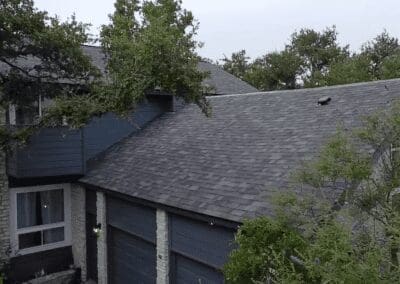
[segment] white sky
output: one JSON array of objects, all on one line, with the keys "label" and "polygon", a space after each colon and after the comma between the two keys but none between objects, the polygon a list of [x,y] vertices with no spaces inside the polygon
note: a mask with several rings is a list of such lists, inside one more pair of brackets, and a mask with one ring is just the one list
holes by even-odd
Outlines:
[{"label": "white sky", "polygon": [[[362,44],[382,32],[384,28],[393,36],[400,37],[400,0],[249,0],[245,1],[233,0],[183,0],[183,6],[192,11],[200,23],[198,39],[206,44],[198,54],[215,60],[223,58],[224,54],[228,56],[233,52],[244,48],[252,58],[270,51],[281,50],[287,42],[293,32],[304,27],[320,30],[328,26],[336,25],[339,35],[339,41],[344,44],[350,44],[351,50],[357,50]],[[108,22],[108,14],[113,12],[113,6],[114,0],[35,0],[36,6],[42,10],[46,10],[52,15],[57,14],[63,21],[74,12],[79,21],[93,24],[92,33],[98,34],[100,26]]]}]

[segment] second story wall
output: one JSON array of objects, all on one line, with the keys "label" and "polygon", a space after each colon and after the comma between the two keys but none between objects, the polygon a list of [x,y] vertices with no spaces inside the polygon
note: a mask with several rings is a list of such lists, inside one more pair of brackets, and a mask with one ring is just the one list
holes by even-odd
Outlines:
[{"label": "second story wall", "polygon": [[142,129],[144,126],[164,113],[172,109],[172,96],[159,96],[148,96],[146,100],[138,105],[135,111],[130,116],[123,118],[111,113],[92,119],[86,126],[81,129],[72,130],[67,127],[44,128],[33,135],[25,146],[15,149],[12,154],[8,155],[7,168],[7,174],[15,178],[29,178],[84,175],[87,161],[94,157],[122,139]]}]

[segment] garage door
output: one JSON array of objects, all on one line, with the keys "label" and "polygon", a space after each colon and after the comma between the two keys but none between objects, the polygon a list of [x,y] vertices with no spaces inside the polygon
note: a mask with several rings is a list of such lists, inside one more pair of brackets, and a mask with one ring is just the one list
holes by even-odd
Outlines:
[{"label": "garage door", "polygon": [[229,254],[233,247],[234,231],[223,227],[215,226],[206,223],[183,217],[173,215],[170,217],[171,231],[171,268],[173,283],[204,284],[218,284],[223,283],[223,276],[221,270],[227,259]]},{"label": "garage door", "polygon": [[107,201],[107,214],[109,233],[108,243],[110,283],[121,284],[127,283],[150,284],[156,283],[156,248],[155,244],[156,238],[156,219],[155,210],[130,203],[130,202],[109,198]]}]

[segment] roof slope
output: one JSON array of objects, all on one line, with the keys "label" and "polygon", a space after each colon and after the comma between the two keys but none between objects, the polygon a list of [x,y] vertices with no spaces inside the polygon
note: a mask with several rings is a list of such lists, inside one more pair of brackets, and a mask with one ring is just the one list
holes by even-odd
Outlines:
[{"label": "roof slope", "polygon": [[205,79],[203,83],[214,88],[211,93],[219,95],[224,94],[239,94],[257,92],[259,91],[256,88],[245,82],[233,75],[227,72],[220,67],[216,65],[203,61],[199,63],[198,69],[202,71],[209,72],[210,74],[209,78]]},{"label": "roof slope", "polygon": [[[252,86],[238,78],[227,72],[218,66],[207,62],[201,61],[198,66],[198,70],[205,72],[209,72],[210,76],[204,80],[203,84],[213,87],[212,94],[240,94],[247,93],[258,92],[258,90]],[[96,66],[104,73],[106,68],[105,59],[105,55],[100,47],[92,46],[83,46],[83,50],[85,54],[91,58],[94,65]]]},{"label": "roof slope", "polygon": [[[324,143],[335,131],[338,124],[342,123],[344,127],[349,128],[360,125],[360,117],[380,108],[385,108],[395,99],[400,98],[400,79],[386,81],[381,81],[324,88],[272,92],[242,95],[209,97],[213,108],[213,116],[209,118],[205,117],[196,106],[190,105],[175,113],[169,113],[154,122],[141,132],[125,140],[109,151],[102,159],[82,180],[83,182],[143,199],[234,221],[242,221],[243,218],[272,213],[270,200],[275,191],[287,187],[290,172],[297,168],[303,159],[311,159]],[[323,96],[329,96],[333,99],[327,106],[317,106],[317,100]]]},{"label": "roof slope", "polygon": [[[198,67],[200,71],[210,72],[210,77],[206,79],[202,84],[213,87],[212,94],[240,94],[244,93],[257,92],[258,90],[247,83],[232,75],[215,65],[207,62],[200,62]],[[102,73],[106,75],[106,57],[101,47],[84,45],[82,48],[83,52],[92,60],[93,65],[97,67]],[[16,61],[14,63],[23,68],[31,68],[41,63],[39,59],[31,56],[20,58]],[[5,73],[9,71],[10,67],[4,63],[0,62],[0,73]],[[68,80],[60,80],[60,83],[72,83]]]}]

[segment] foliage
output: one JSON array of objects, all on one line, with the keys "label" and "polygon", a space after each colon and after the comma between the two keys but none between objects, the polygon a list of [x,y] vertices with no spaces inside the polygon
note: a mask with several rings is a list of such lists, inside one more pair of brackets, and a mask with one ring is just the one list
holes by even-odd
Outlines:
[{"label": "foliage", "polygon": [[245,50],[240,50],[240,51],[233,53],[232,54],[230,58],[227,58],[226,56],[222,59],[223,63],[222,68],[226,71],[243,80],[250,66],[248,60],[249,62],[250,57],[247,56]]},{"label": "foliage", "polygon": [[385,29],[381,34],[377,36],[371,41],[366,43],[362,48],[362,54],[366,56],[371,59],[372,74],[374,77],[379,78],[380,69],[383,62],[386,58],[394,54],[399,50],[399,46],[398,39],[390,36]]},{"label": "foliage", "polygon": [[335,26],[327,28],[321,32],[310,29],[303,29],[292,34],[290,41],[283,51],[270,52],[253,60],[248,57],[244,49],[234,54],[229,58],[225,58],[223,68],[233,74],[259,89],[267,91],[271,90],[284,89],[302,88],[353,83],[384,79],[400,78],[400,52],[398,39],[391,36],[385,31],[362,46],[360,52],[350,55],[348,45],[340,46],[337,39],[338,33]]},{"label": "foliage", "polygon": [[156,89],[179,96],[188,102],[196,102],[205,113],[209,113],[210,109],[203,95],[203,89],[201,84],[207,74],[198,71],[197,66],[200,59],[194,50],[201,45],[193,39],[197,32],[198,26],[191,12],[181,8],[181,1],[167,0],[144,1],[140,7],[139,1],[129,0],[116,0],[114,14],[110,16],[111,24],[102,27],[101,38],[102,45],[109,58],[108,67],[111,83],[103,88],[104,95],[102,99],[108,107],[115,112],[122,113],[133,108],[135,104],[143,99],[145,93]]},{"label": "foliage", "polygon": [[326,85],[335,85],[352,83],[372,81],[373,77],[371,72],[370,60],[368,56],[355,54],[342,62],[338,62],[334,63],[330,66],[329,72],[326,76]]},{"label": "foliage", "polygon": [[[73,15],[68,22],[60,22],[58,18],[50,17],[47,13],[36,9],[32,0],[12,0],[0,2],[0,82],[1,96],[0,100],[1,108],[6,109],[11,103],[20,107],[30,105],[39,100],[39,96],[59,100],[68,99],[72,94],[89,92],[94,81],[99,75],[98,70],[92,66],[89,58],[83,54],[81,46],[90,40],[87,30],[88,25],[77,22]],[[14,131],[1,126],[0,135],[1,149],[8,149],[13,142],[20,143],[26,141],[30,133],[44,122],[39,120],[37,126],[27,126]],[[75,116],[81,115],[74,111]]]},{"label": "foliage", "polygon": [[313,87],[323,85],[320,81],[324,75],[328,73],[329,67],[334,63],[343,61],[344,59],[348,57],[348,46],[340,47],[337,41],[337,32],[335,26],[328,28],[321,32],[317,32],[311,29],[302,29],[298,32],[292,34],[291,42],[287,48],[291,50],[301,58],[304,63],[302,67],[304,85],[307,87]]},{"label": "foliage", "polygon": [[[111,23],[103,27],[101,34],[102,45],[107,55],[107,78],[102,78],[99,70],[92,66],[89,58],[82,53],[82,45],[90,40],[87,30],[88,25],[77,22],[73,15],[70,21],[62,22],[42,11],[36,9],[32,0],[11,0],[0,2],[0,68],[1,106],[6,109],[11,103],[21,107],[38,102],[39,96],[52,99],[53,103],[46,111],[43,117],[38,117],[33,126],[27,126],[30,132],[43,126],[55,126],[65,122],[72,127],[82,127],[91,118],[111,111],[124,116],[134,109],[137,103],[145,98],[145,94],[156,89],[179,96],[187,102],[196,102],[206,114],[210,114],[210,108],[203,94],[204,89],[201,84],[207,74],[198,71],[197,66],[200,59],[194,50],[200,45],[193,39],[199,27],[191,12],[181,9],[181,1],[168,0],[144,1],[141,6],[134,0],[118,0],[115,4],[115,13],[110,17]],[[1,134],[1,142],[10,143],[22,135],[3,128]],[[4,149],[9,147],[5,144],[1,144]],[[28,134],[28,129],[20,131]]]},{"label": "foliage", "polygon": [[288,49],[283,51],[270,53],[261,58],[258,59],[252,64],[247,73],[245,73],[244,78],[246,81],[260,89],[264,90],[287,89],[295,89],[297,86],[297,79],[300,74],[302,63],[302,59]]},{"label": "foliage", "polygon": [[[265,217],[247,221],[239,229],[236,239],[238,247],[232,254],[224,270],[228,283],[396,283],[400,281],[400,269],[398,255],[400,243],[400,200],[398,190],[400,183],[400,152],[394,151],[400,143],[400,103],[395,103],[391,109],[382,111],[365,118],[363,126],[359,129],[350,133],[340,129],[322,149],[317,158],[307,163],[294,174],[294,183],[292,194],[278,196],[275,201],[276,211],[274,221]],[[300,196],[293,193],[303,192]]]}]

